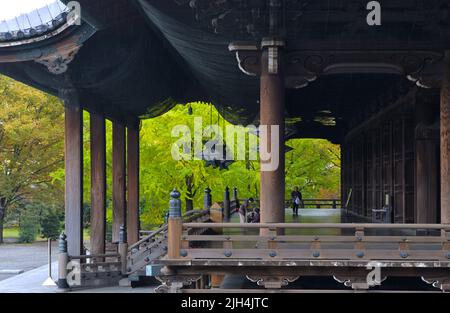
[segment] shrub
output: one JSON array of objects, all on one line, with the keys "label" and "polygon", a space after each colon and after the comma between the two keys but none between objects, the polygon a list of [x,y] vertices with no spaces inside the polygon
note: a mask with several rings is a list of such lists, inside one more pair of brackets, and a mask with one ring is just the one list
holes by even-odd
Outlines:
[{"label": "shrub", "polygon": [[83,206],[83,224],[85,228],[89,228],[90,226],[90,217],[91,209],[90,204],[85,203]]},{"label": "shrub", "polygon": [[107,221],[106,224],[106,241],[111,242],[112,242],[112,222]]},{"label": "shrub", "polygon": [[22,213],[20,218],[19,229],[19,242],[25,243],[29,243],[34,242],[39,230],[39,217],[36,211],[31,207],[27,207]]},{"label": "shrub", "polygon": [[41,236],[44,238],[55,240],[58,238],[61,228],[61,224],[60,217],[58,213],[52,210],[48,210],[42,215],[40,224],[41,228]]}]

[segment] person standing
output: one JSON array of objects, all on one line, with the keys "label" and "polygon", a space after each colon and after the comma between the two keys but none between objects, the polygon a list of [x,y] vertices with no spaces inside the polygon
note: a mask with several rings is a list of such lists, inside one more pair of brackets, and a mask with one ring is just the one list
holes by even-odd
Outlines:
[{"label": "person standing", "polygon": [[245,200],[243,204],[240,206],[238,211],[240,219],[240,223],[246,223],[247,221],[247,217],[246,219],[248,208],[249,210],[250,205],[253,201],[253,198],[248,198],[250,199]]},{"label": "person standing", "polygon": [[254,208],[252,217],[251,222],[252,223],[260,223],[260,210],[258,208]]},{"label": "person standing", "polygon": [[294,191],[293,190],[291,194],[293,209],[293,214],[294,216],[298,216],[298,209],[300,205],[304,206],[303,205],[302,195],[297,186],[295,186]]}]

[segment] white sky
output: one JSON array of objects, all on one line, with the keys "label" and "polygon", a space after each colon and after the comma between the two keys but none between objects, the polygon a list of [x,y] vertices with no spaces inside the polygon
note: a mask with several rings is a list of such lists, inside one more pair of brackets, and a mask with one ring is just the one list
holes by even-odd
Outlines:
[{"label": "white sky", "polygon": [[0,0],[0,21],[5,20],[11,19],[21,14],[28,13],[36,9],[43,7],[48,4],[55,2],[55,0]]}]

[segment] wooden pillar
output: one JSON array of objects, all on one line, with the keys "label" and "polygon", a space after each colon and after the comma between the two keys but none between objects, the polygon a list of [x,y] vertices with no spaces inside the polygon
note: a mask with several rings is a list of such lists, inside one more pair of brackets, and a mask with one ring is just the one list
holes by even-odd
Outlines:
[{"label": "wooden pillar", "polygon": [[450,224],[450,51],[445,52],[444,68],[444,74],[442,83],[440,107],[440,152],[441,158],[440,162],[441,168],[441,223],[446,224]]},{"label": "wooden pillar", "polygon": [[82,221],[83,183],[83,172],[82,125],[82,109],[78,107],[66,105],[65,110],[65,230],[67,235],[68,251],[68,255],[78,255],[83,254],[83,225]]},{"label": "wooden pillar", "polygon": [[[343,208],[346,198],[346,157],[345,144],[343,141],[340,146],[340,158],[341,164],[340,162],[341,167],[340,172],[340,192],[341,204],[341,208]],[[342,214],[341,217],[342,219]]]},{"label": "wooden pillar", "polygon": [[415,114],[416,116],[415,141],[415,223],[437,223],[438,207],[439,173],[438,162],[439,158],[438,153],[439,133],[432,126],[435,116],[434,103],[430,103],[429,96],[426,98],[416,98]]},{"label": "wooden pillar", "polygon": [[351,170],[350,177],[352,192],[350,200],[351,202],[351,212],[356,215],[355,206],[355,158],[355,140],[353,139],[351,144],[350,147],[350,154]]},{"label": "wooden pillar", "polygon": [[371,213],[368,207],[367,206],[367,193],[368,189],[367,182],[367,157],[366,144],[368,136],[368,134],[364,133],[362,135],[360,150],[361,156],[361,168],[360,166],[361,171],[360,175],[361,183],[361,215],[367,218],[367,214]]},{"label": "wooden pillar", "polygon": [[127,234],[126,228],[124,225],[120,226],[119,237],[118,251],[120,256],[121,266],[121,271],[122,275],[126,275],[127,271],[127,255],[128,251]]},{"label": "wooden pillar", "polygon": [[120,225],[126,225],[126,172],[125,137],[125,127],[117,123],[113,123],[113,154],[112,158],[113,168],[112,194],[113,202],[113,214],[112,237],[112,242],[119,242]]},{"label": "wooden pillar", "polygon": [[58,244],[59,251],[58,258],[58,275],[57,286],[62,289],[67,289],[71,286],[68,285],[67,278],[67,266],[69,261],[69,257],[67,249],[67,238],[65,234],[61,233]]},{"label": "wooden pillar", "polygon": [[180,258],[182,228],[183,221],[182,223],[181,208],[180,193],[175,189],[170,193],[171,199],[169,205],[168,231],[167,248],[167,257],[170,259],[176,259]]},{"label": "wooden pillar", "polygon": [[139,240],[139,131],[138,126],[132,128],[128,128],[127,152],[128,156],[127,161],[128,192],[127,213],[128,211],[127,220],[128,244],[132,245]]},{"label": "wooden pillar", "polygon": [[92,112],[90,115],[90,130],[91,176],[91,229],[90,234],[91,254],[105,254],[106,221],[106,149],[105,126],[105,119],[101,116]]},{"label": "wooden pillar", "polygon": [[[263,44],[263,49],[261,53],[260,99],[260,125],[267,125],[267,136],[261,136],[260,146],[267,147],[265,150],[271,149],[273,155],[278,153],[279,161],[278,166],[272,170],[261,171],[260,188],[260,199],[261,223],[271,223],[284,222],[285,206],[285,174],[284,135],[285,131],[284,112],[284,102],[285,86],[284,79],[282,50],[275,43],[266,45]],[[279,133],[277,139],[279,142],[278,151],[273,151],[273,144],[271,138],[271,126],[279,125]],[[268,230],[262,229],[263,235]],[[262,168],[264,161],[261,161]]]}]

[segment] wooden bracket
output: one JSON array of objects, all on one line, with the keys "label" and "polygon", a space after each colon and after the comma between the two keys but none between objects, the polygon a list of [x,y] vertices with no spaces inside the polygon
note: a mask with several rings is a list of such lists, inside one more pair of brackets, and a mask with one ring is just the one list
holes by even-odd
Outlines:
[{"label": "wooden bracket", "polygon": [[290,283],[295,281],[300,277],[298,276],[253,276],[247,275],[246,278],[252,282],[256,282],[258,286],[262,286],[266,288],[267,289],[279,289],[284,286],[286,286]]},{"label": "wooden bracket", "polygon": [[155,278],[162,283],[162,284],[155,289],[155,293],[181,293],[181,289],[185,286],[189,286],[193,283],[198,281],[198,280],[202,279],[202,275],[178,275],[174,276],[159,276]]},{"label": "wooden bracket", "polygon": [[425,282],[433,286],[434,287],[439,289],[445,292],[449,292],[450,290],[450,276],[428,277],[426,277],[422,276],[421,279]]}]

